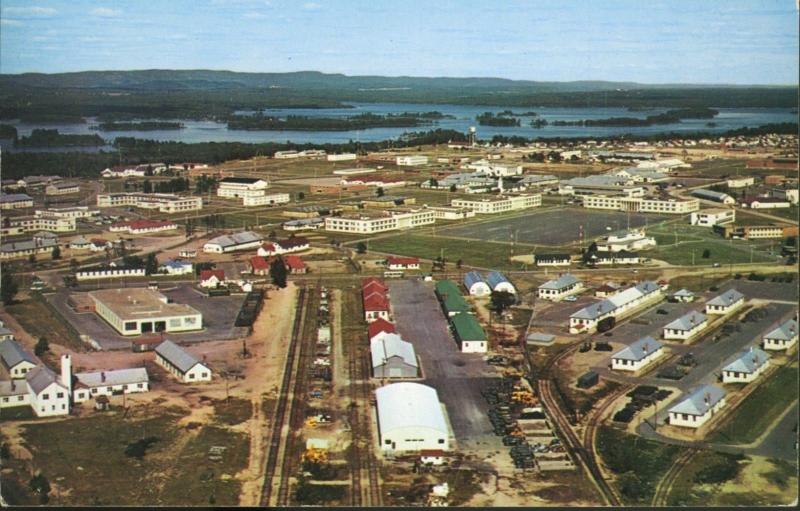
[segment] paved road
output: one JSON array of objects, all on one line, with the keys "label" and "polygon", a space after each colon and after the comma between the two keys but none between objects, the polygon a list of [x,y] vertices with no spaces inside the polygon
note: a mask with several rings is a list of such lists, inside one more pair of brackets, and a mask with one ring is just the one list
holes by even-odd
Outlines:
[{"label": "paved road", "polygon": [[483,354],[462,354],[449,331],[448,324],[436,298],[432,285],[416,279],[390,281],[390,300],[398,330],[403,339],[412,343],[421,362],[425,384],[437,389],[440,400],[444,403],[457,441],[462,447],[473,446],[478,442],[496,441],[499,448],[499,440],[494,437],[491,424],[488,419],[486,402],[479,391],[497,376],[491,367],[483,361]]}]

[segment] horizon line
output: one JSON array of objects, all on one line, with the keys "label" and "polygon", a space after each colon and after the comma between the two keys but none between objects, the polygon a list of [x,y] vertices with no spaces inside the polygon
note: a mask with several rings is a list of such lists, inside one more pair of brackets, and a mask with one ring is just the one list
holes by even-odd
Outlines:
[{"label": "horizon line", "polygon": [[51,75],[114,72],[130,72],[128,73],[155,71],[169,72],[174,71],[198,71],[221,72],[240,74],[289,74],[316,73],[324,75],[338,75],[350,78],[368,77],[391,78],[399,79],[403,78],[432,79],[486,79],[503,80],[513,82],[556,83],[562,84],[590,82],[611,83],[630,83],[638,85],[659,86],[679,86],[694,85],[706,87],[713,86],[758,87],[799,87],[800,83],[742,83],[720,82],[673,82],[669,83],[657,82],[643,82],[628,80],[597,79],[593,78],[570,80],[555,80],[520,78],[510,78],[495,76],[433,76],[411,75],[355,74],[348,74],[341,72],[329,72],[310,69],[301,69],[289,71],[241,71],[229,69],[197,68],[145,68],[143,69],[89,69],[51,72],[41,71],[25,71],[10,73],[0,71],[0,76],[17,76],[30,74]]}]

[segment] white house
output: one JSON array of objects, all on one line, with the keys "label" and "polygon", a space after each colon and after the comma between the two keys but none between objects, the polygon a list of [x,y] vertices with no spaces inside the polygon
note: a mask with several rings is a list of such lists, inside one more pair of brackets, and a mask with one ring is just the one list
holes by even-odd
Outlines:
[{"label": "white house", "polygon": [[646,236],[644,229],[634,229],[621,233],[611,234],[598,242],[596,247],[600,251],[606,251],[616,253],[626,251],[645,250],[656,246],[656,242],[655,238]]},{"label": "white house", "polygon": [[413,345],[394,333],[385,333],[376,336],[370,341],[370,345],[373,373],[374,378],[415,378],[418,373],[418,363]]},{"label": "white house", "polygon": [[295,236],[281,240],[272,241],[263,243],[258,249],[257,255],[265,257],[303,251],[310,248],[310,244],[307,238],[299,236]]},{"label": "white house", "polygon": [[26,374],[38,365],[38,362],[34,356],[22,348],[22,346],[14,340],[12,334],[12,339],[7,339],[0,341],[0,357],[7,372],[12,379],[24,378]]},{"label": "white house", "polygon": [[212,377],[212,372],[210,368],[188,352],[170,340],[166,340],[155,348],[155,361],[183,383],[189,383],[211,381]]},{"label": "white house", "polygon": [[419,258],[415,257],[408,257],[388,256],[386,262],[387,268],[390,270],[405,270],[412,269],[416,270],[420,269],[420,265]]},{"label": "white house", "polygon": [[765,350],[771,350],[775,351],[782,350],[788,350],[796,344],[798,340],[798,324],[797,320],[793,318],[782,323],[776,328],[763,336],[763,346]]},{"label": "white house", "polygon": [[571,263],[571,258],[570,254],[534,254],[534,261],[537,266],[569,266]]},{"label": "white house", "polygon": [[752,347],[740,353],[737,358],[722,369],[722,383],[747,383],[751,382],[757,378],[766,370],[770,363],[770,356],[759,348]]},{"label": "white house", "polygon": [[668,410],[669,422],[670,425],[693,428],[698,428],[702,426],[724,407],[726,403],[725,397],[727,393],[722,389],[713,385],[702,385],[692,390],[687,396],[676,405]]},{"label": "white house", "polygon": [[378,388],[375,392],[376,398],[380,449],[384,452],[416,452],[429,449],[449,450],[449,432],[442,405],[439,400],[436,390],[431,387],[417,383],[403,382],[388,385]]},{"label": "white house", "polygon": [[701,332],[707,325],[707,316],[697,311],[690,311],[690,312],[666,325],[663,330],[663,338],[669,340],[686,340]]},{"label": "white house", "polygon": [[6,327],[3,321],[0,321],[0,341],[7,341],[5,340],[14,341],[14,334],[10,329]]},{"label": "white house", "polygon": [[464,285],[470,295],[480,297],[490,295],[492,290],[479,273],[475,271],[471,271],[464,276]]},{"label": "white house", "polygon": [[683,289],[676,291],[672,296],[676,301],[686,303],[693,302],[695,298],[695,294],[691,291],[687,289],[683,288]]},{"label": "white house", "polygon": [[79,373],[74,374],[73,402],[80,403],[99,396],[110,396],[121,393],[125,394],[149,392],[149,378],[146,369],[142,367],[115,370]]},{"label": "white house", "polygon": [[611,359],[611,366],[613,370],[631,371],[633,372],[638,371],[651,363],[664,354],[663,345],[659,342],[651,337],[647,336],[632,343],[613,355]]},{"label": "white house", "polygon": [[643,306],[653,304],[663,299],[662,289],[657,283],[650,281],[645,281],[598,302],[589,305],[571,315],[569,319],[569,331],[574,334],[584,332],[591,333],[596,331],[599,322],[609,317],[618,319],[635,309]]},{"label": "white house", "polygon": [[578,293],[584,288],[583,283],[574,276],[570,274],[565,274],[546,282],[537,288],[537,296],[542,299],[554,301],[559,301],[569,295]]},{"label": "white house", "polygon": [[199,286],[207,289],[212,288],[217,288],[226,281],[224,270],[220,269],[206,269],[201,271],[199,276],[200,280]]},{"label": "white house", "polygon": [[751,176],[741,177],[731,178],[727,179],[727,184],[726,182],[728,188],[742,188],[754,185],[755,181],[755,178]]},{"label": "white house", "polygon": [[745,301],[745,298],[743,294],[734,289],[731,289],[712,299],[706,303],[706,314],[725,315],[735,310],[744,305]]},{"label": "white house", "polygon": [[181,275],[192,274],[194,270],[193,263],[176,259],[171,259],[160,265],[158,270],[169,275]]},{"label": "white house", "polygon": [[70,405],[69,394],[69,383],[65,383],[55,372],[43,365],[38,365],[26,374],[25,379],[28,389],[28,402],[36,415],[42,417],[64,415],[68,414]]}]

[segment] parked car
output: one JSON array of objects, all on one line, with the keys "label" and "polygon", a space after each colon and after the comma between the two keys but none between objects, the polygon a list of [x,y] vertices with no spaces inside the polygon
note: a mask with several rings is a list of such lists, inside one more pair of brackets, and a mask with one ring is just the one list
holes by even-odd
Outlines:
[{"label": "parked car", "polygon": [[578,298],[576,296],[572,295],[571,295],[564,298],[564,301],[569,302],[573,302],[577,301]]}]

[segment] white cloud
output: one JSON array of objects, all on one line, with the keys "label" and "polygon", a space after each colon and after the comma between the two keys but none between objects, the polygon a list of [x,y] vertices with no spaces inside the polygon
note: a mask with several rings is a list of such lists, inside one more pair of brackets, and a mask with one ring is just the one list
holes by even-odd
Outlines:
[{"label": "white cloud", "polygon": [[302,5],[303,10],[310,11],[319,10],[322,6],[321,4],[314,2],[308,2]]},{"label": "white cloud", "polygon": [[122,13],[122,11],[118,9],[114,9],[103,7],[97,7],[88,12],[94,16],[108,18],[119,17]]},{"label": "white cloud", "polygon": [[18,20],[2,18],[1,20],[0,18],[0,25],[13,26],[20,26],[24,24]]},{"label": "white cloud", "polygon": [[57,10],[53,8],[37,6],[30,6],[28,7],[8,7],[2,9],[2,14],[6,16],[31,17],[51,17],[57,14]]}]

